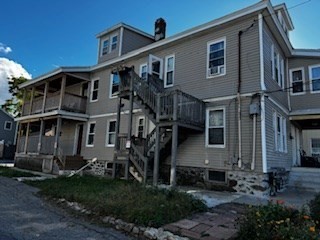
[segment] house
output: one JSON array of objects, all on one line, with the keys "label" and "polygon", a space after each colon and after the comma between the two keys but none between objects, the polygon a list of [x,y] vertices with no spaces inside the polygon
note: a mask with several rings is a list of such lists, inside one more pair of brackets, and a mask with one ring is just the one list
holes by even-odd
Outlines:
[{"label": "house", "polygon": [[15,145],[16,125],[13,116],[12,116],[4,110],[5,109],[0,108],[0,158],[11,159],[15,158],[14,157]]},{"label": "house", "polygon": [[269,1],[260,1],[253,5],[207,23],[169,37],[165,36],[166,22],[159,18],[155,24],[155,36],[123,23],[118,24],[98,34],[99,48],[98,64],[88,67],[62,67],[22,84],[21,89],[32,94],[31,100],[24,103],[22,116],[16,119],[19,123],[18,145],[15,160],[16,166],[50,172],[59,167],[64,167],[68,158],[75,162],[98,157],[93,170],[96,174],[110,175],[114,177],[133,178],[143,182],[151,181],[157,183],[210,185],[218,183],[248,194],[265,195],[268,191],[268,183],[274,172],[281,171],[286,178],[298,166],[304,165],[300,152],[303,148],[314,163],[319,154],[320,132],[320,50],[294,49],[290,41],[290,32],[295,28],[284,3],[273,7]]}]

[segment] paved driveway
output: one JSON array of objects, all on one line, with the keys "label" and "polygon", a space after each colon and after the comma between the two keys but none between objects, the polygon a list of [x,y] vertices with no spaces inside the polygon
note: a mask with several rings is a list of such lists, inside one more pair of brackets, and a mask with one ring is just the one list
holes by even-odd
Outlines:
[{"label": "paved driveway", "polygon": [[54,240],[58,239],[61,240],[65,239],[70,240],[100,240],[104,239],[113,240],[122,240],[133,239],[110,228],[104,228],[96,226],[74,218],[66,213],[62,210],[50,205],[35,195],[37,189],[11,179],[0,177],[0,239],[11,240],[30,240],[39,239]]}]

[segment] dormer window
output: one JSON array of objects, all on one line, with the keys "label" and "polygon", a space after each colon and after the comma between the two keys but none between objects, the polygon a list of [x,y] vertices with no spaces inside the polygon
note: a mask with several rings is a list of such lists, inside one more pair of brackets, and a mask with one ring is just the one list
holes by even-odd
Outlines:
[{"label": "dormer window", "polygon": [[102,50],[102,55],[106,55],[108,53],[109,49],[109,39],[107,39],[103,41]]},{"label": "dormer window", "polygon": [[115,50],[117,47],[118,39],[118,35],[116,35],[112,37],[111,40],[111,51]]}]

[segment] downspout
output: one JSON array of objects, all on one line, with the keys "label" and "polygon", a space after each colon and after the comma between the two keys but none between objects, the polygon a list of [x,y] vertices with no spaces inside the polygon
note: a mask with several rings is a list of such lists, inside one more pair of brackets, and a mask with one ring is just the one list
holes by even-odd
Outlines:
[{"label": "downspout", "polygon": [[266,88],[264,80],[264,62],[263,35],[263,16],[261,13],[258,15],[259,23],[259,35],[260,65],[260,85],[262,93],[261,94],[260,105],[261,115],[261,142],[262,160],[262,164],[263,172],[266,173],[267,171],[267,164],[266,143],[266,135],[265,104],[265,94]]},{"label": "downspout", "polygon": [[238,167],[241,168],[242,166],[242,141],[241,116],[241,95],[240,97],[241,89],[241,37],[243,33],[243,31],[239,31],[238,36],[238,81],[237,94],[238,108],[237,112],[238,120]]},{"label": "downspout", "polygon": [[252,145],[253,143],[252,148],[252,155],[251,170],[254,170],[255,169],[255,165],[256,149],[256,128],[257,118],[257,114],[254,114],[253,117],[253,136]]}]

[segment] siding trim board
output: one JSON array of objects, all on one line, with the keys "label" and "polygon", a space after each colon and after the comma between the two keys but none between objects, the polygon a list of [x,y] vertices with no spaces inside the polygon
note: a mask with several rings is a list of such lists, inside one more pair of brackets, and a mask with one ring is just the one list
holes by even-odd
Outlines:
[{"label": "siding trim board", "polygon": [[261,99],[261,104],[260,102],[261,110],[261,139],[262,157],[262,161],[263,173],[267,173],[268,172],[267,167],[267,154],[266,137],[266,115],[265,110],[266,112],[265,103],[265,96],[266,95],[262,94]]},{"label": "siding trim board", "polygon": [[259,23],[259,42],[260,60],[260,86],[262,91],[265,91],[266,89],[264,78],[265,78],[264,73],[264,48],[263,44],[264,40],[263,37],[263,15],[261,14],[258,15]]},{"label": "siding trim board", "polygon": [[[111,113],[109,113],[96,115],[92,115],[88,118],[91,119],[101,118],[105,117],[116,116],[117,113],[115,112]],[[143,111],[140,109],[135,109],[134,108],[133,113],[139,113]],[[125,110],[127,111],[122,111],[121,114],[129,114],[129,110]]]}]

